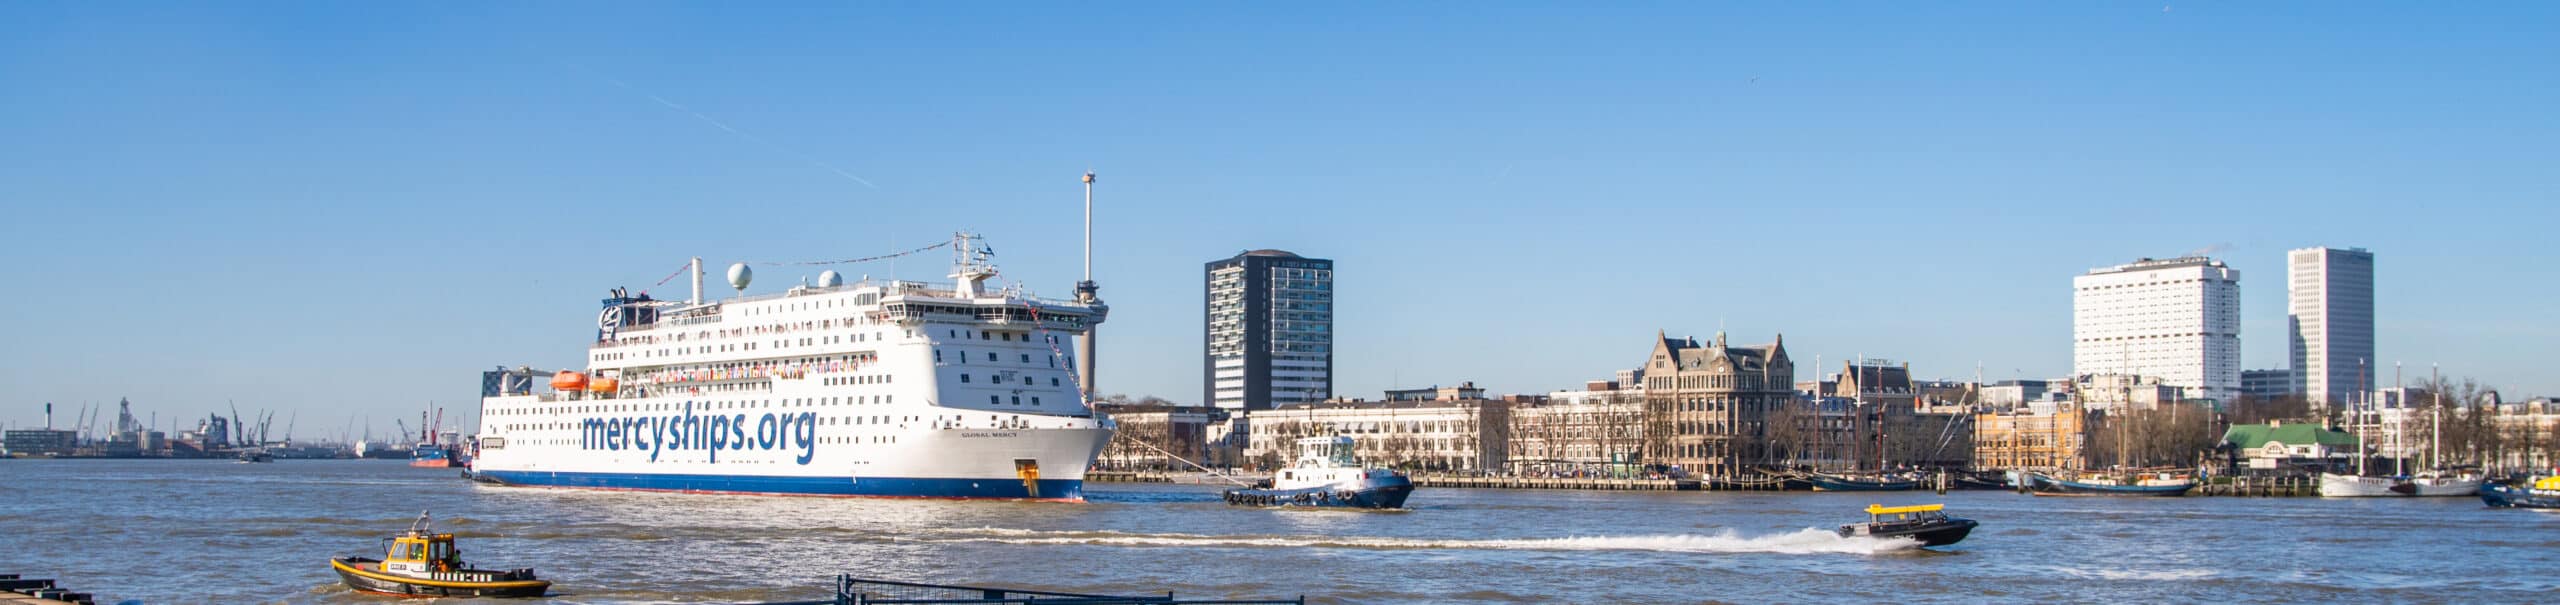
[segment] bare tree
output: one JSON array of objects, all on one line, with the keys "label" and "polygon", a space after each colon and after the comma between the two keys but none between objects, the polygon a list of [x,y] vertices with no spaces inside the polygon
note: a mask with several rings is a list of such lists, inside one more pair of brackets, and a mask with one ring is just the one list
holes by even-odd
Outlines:
[{"label": "bare tree", "polygon": [[2298,395],[2287,395],[2271,398],[2262,398],[2250,396],[2243,396],[2237,399],[2226,409],[2230,422],[2237,424],[2264,424],[2271,421],[2290,420],[2300,420],[2308,417],[2310,410],[2308,399]]},{"label": "bare tree", "polygon": [[1811,445],[1815,428],[1806,425],[1819,419],[1809,411],[1791,401],[1773,405],[1764,418],[1767,448],[1766,458],[1771,462],[1782,466],[1793,467]]}]

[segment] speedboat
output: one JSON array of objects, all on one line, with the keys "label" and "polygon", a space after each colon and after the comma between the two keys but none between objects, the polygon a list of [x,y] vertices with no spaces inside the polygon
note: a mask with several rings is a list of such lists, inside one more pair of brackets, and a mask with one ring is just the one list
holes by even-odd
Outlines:
[{"label": "speedboat", "polygon": [[1888,507],[1878,504],[1872,504],[1865,510],[1870,516],[1870,522],[1841,525],[1836,532],[1842,537],[1907,538],[1921,542],[1924,547],[1954,544],[1964,539],[1979,524],[1974,520],[1949,517],[1943,513],[1943,504]]},{"label": "speedboat", "polygon": [[537,578],[532,568],[522,568],[502,571],[476,569],[462,561],[452,533],[434,533],[428,514],[423,513],[407,532],[384,539],[388,544],[384,558],[340,557],[331,559],[331,567],[349,587],[359,591],[407,596],[501,597],[538,597],[544,595],[551,583]]},{"label": "speedboat", "polygon": [[2503,484],[2485,484],[2478,492],[2485,504],[2491,507],[2516,508],[2560,509],[2560,476],[2540,478],[2528,487]]},{"label": "speedboat", "polygon": [[1244,506],[1392,509],[1401,508],[1413,489],[1411,479],[1395,471],[1365,467],[1356,456],[1353,439],[1346,436],[1301,438],[1295,442],[1301,452],[1293,465],[1277,470],[1267,487],[1228,490],[1222,495],[1228,504]]}]

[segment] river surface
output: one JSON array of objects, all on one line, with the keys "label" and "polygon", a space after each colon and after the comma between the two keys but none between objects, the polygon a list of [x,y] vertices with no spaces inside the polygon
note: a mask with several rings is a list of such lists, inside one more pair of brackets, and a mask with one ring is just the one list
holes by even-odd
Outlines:
[{"label": "river surface", "polygon": [[[722,496],[490,487],[458,480],[454,470],[410,468],[397,461],[288,461],[4,460],[0,470],[0,571],[52,578],[111,603],[400,603],[348,591],[326,567],[333,554],[379,556],[376,540],[432,509],[441,527],[462,536],[464,557],[485,567],[538,567],[563,602],[737,602],[828,598],[835,575],[1101,593],[1171,591],[1185,597],[1306,597],[1322,603],[1567,602],[2536,601],[2560,589],[2560,514],[2484,508],[2477,499],[2041,498],[1996,492],[1866,494],[1420,490],[1405,513],[1231,509],[1206,485],[1093,484],[1084,503]],[[1837,538],[1828,528],[1858,519],[1867,503],[1942,503],[1984,525],[1962,544],[1929,551],[1901,542]]]}]

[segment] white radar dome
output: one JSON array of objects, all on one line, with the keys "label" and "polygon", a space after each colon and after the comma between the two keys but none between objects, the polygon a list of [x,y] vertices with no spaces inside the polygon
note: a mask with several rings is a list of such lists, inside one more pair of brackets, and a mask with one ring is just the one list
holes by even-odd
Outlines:
[{"label": "white radar dome", "polygon": [[839,287],[844,284],[843,278],[838,272],[831,270],[827,270],[822,272],[818,278],[818,286],[828,288]]},{"label": "white radar dome", "polygon": [[735,289],[742,290],[752,282],[753,273],[749,266],[743,263],[732,264],[727,273],[728,281]]}]

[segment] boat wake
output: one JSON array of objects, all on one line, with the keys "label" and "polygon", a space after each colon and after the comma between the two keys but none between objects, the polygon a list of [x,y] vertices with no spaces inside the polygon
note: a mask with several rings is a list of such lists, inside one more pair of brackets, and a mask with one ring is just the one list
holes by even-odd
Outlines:
[{"label": "boat wake", "polygon": [[1918,549],[1919,542],[1903,539],[1844,538],[1831,531],[1809,528],[1791,533],[1745,536],[1728,529],[1710,535],[1682,534],[1618,536],[1586,536],[1526,539],[1431,539],[1289,535],[1210,535],[1167,533],[1133,533],[1109,531],[1052,531],[994,528],[950,532],[924,540],[947,542],[975,542],[1038,545],[1101,545],[1147,547],[1303,547],[1382,550],[1642,551],[1688,553],[1845,554],[1883,554]]}]

